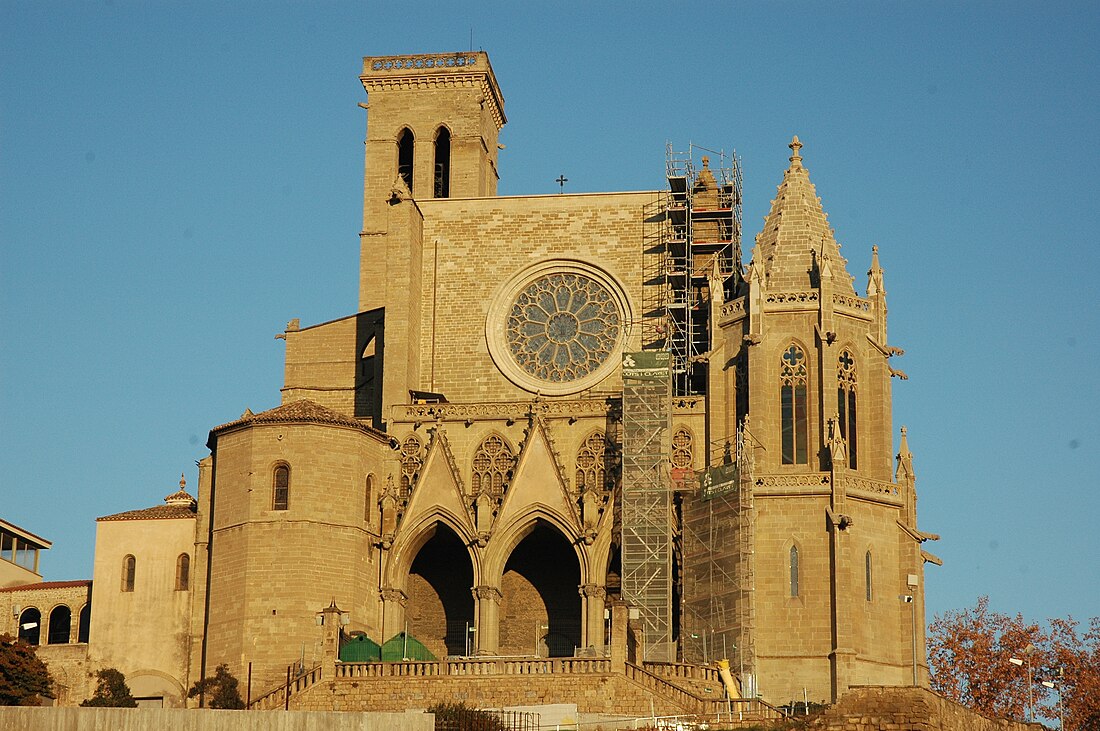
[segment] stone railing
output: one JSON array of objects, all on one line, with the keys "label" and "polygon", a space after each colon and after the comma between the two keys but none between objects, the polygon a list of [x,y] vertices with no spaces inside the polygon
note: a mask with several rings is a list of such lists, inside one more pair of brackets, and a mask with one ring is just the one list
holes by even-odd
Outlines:
[{"label": "stone railing", "polygon": [[870,479],[853,475],[844,475],[841,479],[846,492],[854,494],[862,494],[890,498],[892,502],[901,500],[899,486],[895,483],[887,481]]},{"label": "stone railing", "polygon": [[558,401],[538,401],[492,402],[465,404],[438,403],[428,404],[397,405],[392,407],[393,421],[398,422],[460,421],[488,419],[509,419],[519,421],[525,419],[532,413],[549,418],[563,418],[606,417],[609,412],[618,408],[617,398]]},{"label": "stone railing", "polygon": [[686,663],[664,662],[645,662],[642,667],[647,671],[660,677],[693,681],[701,681],[721,685],[721,681],[717,669],[706,665],[698,665]]},{"label": "stone railing", "polygon": [[871,308],[871,304],[870,300],[855,296],[833,293],[833,300],[834,305],[853,310],[859,313],[866,314],[870,313]]},{"label": "stone railing", "polygon": [[555,658],[545,659],[523,658],[496,658],[468,658],[429,662],[369,662],[363,663],[341,662],[336,664],[335,677],[340,678],[359,678],[460,676],[500,676],[558,674],[605,674],[610,672],[610,660],[597,658]]},{"label": "stone railing", "polygon": [[757,494],[775,493],[780,494],[812,494],[831,491],[831,474],[826,472],[815,472],[817,473],[758,475],[754,481],[754,489]]},{"label": "stone railing", "polygon": [[710,701],[688,691],[651,672],[647,669],[627,662],[625,668],[626,677],[649,690],[669,699],[686,711],[697,713],[708,711],[707,705]]},{"label": "stone railing", "polygon": [[731,318],[743,315],[746,310],[746,301],[744,297],[743,297],[723,303],[720,308],[719,320],[724,321]]},{"label": "stone railing", "polygon": [[765,304],[768,306],[773,306],[777,309],[787,309],[789,308],[798,309],[805,305],[817,303],[819,300],[819,293],[816,291],[803,291],[801,292],[777,292],[765,294]]},{"label": "stone railing", "polygon": [[321,678],[321,666],[319,665],[291,679],[289,683],[284,684],[250,701],[248,705],[248,710],[270,710],[287,707],[289,703],[289,699],[318,682]]},{"label": "stone railing", "polygon": [[478,61],[477,54],[464,54],[442,55],[433,54],[429,55],[417,55],[376,58],[370,59],[369,70],[377,72],[393,71],[398,72],[409,70],[424,70],[436,68],[443,69],[452,69],[472,66],[476,66]]}]

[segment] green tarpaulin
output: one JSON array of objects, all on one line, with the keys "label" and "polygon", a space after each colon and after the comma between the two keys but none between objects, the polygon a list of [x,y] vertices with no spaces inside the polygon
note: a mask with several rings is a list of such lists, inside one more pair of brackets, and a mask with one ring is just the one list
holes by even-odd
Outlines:
[{"label": "green tarpaulin", "polygon": [[364,634],[355,634],[340,647],[339,660],[343,662],[376,662],[381,660],[382,654],[380,646]]},{"label": "green tarpaulin", "polygon": [[384,643],[381,649],[381,657],[383,662],[399,662],[404,660],[427,661],[433,661],[437,659],[423,644],[410,635],[402,632],[395,635],[389,640]]}]

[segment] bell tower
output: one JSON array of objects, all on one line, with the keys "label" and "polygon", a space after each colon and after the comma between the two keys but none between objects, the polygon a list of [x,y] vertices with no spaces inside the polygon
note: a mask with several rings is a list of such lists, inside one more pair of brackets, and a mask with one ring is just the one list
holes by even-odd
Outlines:
[{"label": "bell tower", "polygon": [[367,94],[367,134],[365,142],[364,208],[361,246],[360,311],[385,305],[385,284],[393,281],[380,264],[391,260],[398,242],[385,240],[395,232],[390,209],[404,200],[422,201],[430,199],[495,196],[497,188],[498,134],[506,122],[503,99],[486,52],[365,57],[360,79]]},{"label": "bell tower", "polygon": [[[743,442],[742,471],[751,471],[739,513],[751,531],[752,551],[741,551],[739,577],[751,577],[752,587],[742,592],[736,616],[754,656],[742,660],[754,670],[759,689],[770,698],[800,698],[805,687],[813,698],[833,701],[850,686],[862,684],[909,684],[919,673],[915,647],[923,645],[923,566],[925,556],[918,544],[934,536],[916,531],[914,480],[894,478],[890,379],[906,375],[892,368],[889,360],[903,352],[887,343],[886,296],[877,247],[873,249],[866,296],[859,296],[801,155],[802,143],[794,136],[787,169],[756,241],[744,281],[721,307],[714,336],[721,350],[712,355],[711,392],[722,397],[708,412],[710,438],[723,440],[738,432]],[[907,443],[903,442],[907,468],[912,465]]]}]

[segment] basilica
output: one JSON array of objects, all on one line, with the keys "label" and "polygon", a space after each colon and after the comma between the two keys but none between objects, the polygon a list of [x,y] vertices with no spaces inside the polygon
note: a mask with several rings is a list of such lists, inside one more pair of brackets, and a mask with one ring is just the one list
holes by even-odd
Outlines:
[{"label": "basilica", "polygon": [[[923,565],[940,561],[922,545],[936,536],[917,529],[915,475],[905,430],[894,428],[890,395],[902,351],[888,337],[886,279],[878,250],[865,244],[871,266],[856,283],[809,175],[812,150],[795,137],[763,228],[743,239],[740,162],[734,153],[691,146],[646,152],[665,173],[665,188],[632,192],[497,196],[505,103],[486,52],[365,57],[361,72],[367,121],[358,311],[318,324],[291,319],[285,329],[285,375],[279,406],[213,427],[193,490],[183,484],[160,505],[98,519],[93,581],[69,588],[72,617],[89,613],[84,635],[74,622],[65,656],[46,657],[74,689],[98,667],[121,668],[141,698],[184,706],[186,688],[224,663],[257,697],[333,659],[354,662],[349,650],[324,650],[325,609],[339,608],[341,645],[378,647],[380,665],[395,640],[397,663],[498,663],[521,663],[584,658],[590,669],[612,656],[616,635],[626,637],[626,676],[657,694],[659,680],[728,659],[738,695],[779,704],[802,697],[830,701],[857,685],[926,685]],[[14,624],[32,608],[45,624],[64,589],[32,583],[0,590]],[[386,671],[362,669],[356,688]],[[547,673],[582,667],[558,661]]]}]

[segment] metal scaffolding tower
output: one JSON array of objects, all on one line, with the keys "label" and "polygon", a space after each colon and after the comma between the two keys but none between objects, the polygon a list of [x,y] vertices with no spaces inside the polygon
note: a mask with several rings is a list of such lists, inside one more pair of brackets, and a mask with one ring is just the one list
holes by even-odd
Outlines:
[{"label": "metal scaffolding tower", "polygon": [[746,441],[744,429],[739,427],[732,444],[725,442],[711,446],[707,469],[702,474],[699,494],[685,503],[683,518],[684,567],[682,636],[687,640],[683,644],[684,661],[708,663],[718,658],[729,659],[733,671],[739,675],[743,697],[755,697],[755,590],[753,470],[751,448]]},{"label": "metal scaffolding tower", "polygon": [[642,660],[669,662],[676,660],[672,618],[672,551],[673,527],[668,465],[671,448],[671,383],[668,352],[664,351],[623,354],[623,432],[621,542],[622,595],[638,612],[643,632]]},{"label": "metal scaffolding tower", "polygon": [[711,286],[719,281],[729,295],[742,279],[741,227],[741,170],[738,156],[689,144],[688,152],[675,152],[670,144],[666,145],[666,176],[669,186],[645,212],[643,272],[643,312],[642,334],[643,348],[671,352],[674,395],[704,394],[706,386],[705,356],[710,350],[710,320]]}]

